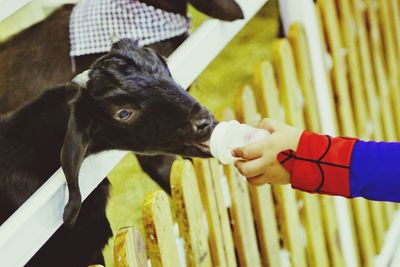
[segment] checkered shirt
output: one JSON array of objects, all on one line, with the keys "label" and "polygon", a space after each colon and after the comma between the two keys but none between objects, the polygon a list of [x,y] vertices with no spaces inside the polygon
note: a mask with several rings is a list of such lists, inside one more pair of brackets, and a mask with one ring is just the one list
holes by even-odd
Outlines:
[{"label": "checkered shirt", "polygon": [[111,47],[113,37],[124,38],[131,38],[137,40],[141,46],[172,38],[188,32],[191,26],[191,20],[187,17],[155,8],[152,6],[142,3],[137,0],[83,0],[77,5],[73,9],[70,19],[70,37],[71,47],[70,56],[72,57],[89,54],[107,52]]}]

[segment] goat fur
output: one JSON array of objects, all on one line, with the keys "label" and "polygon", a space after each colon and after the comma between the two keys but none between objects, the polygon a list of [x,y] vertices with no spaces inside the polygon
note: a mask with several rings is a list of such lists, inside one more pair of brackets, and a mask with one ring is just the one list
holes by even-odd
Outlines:
[{"label": "goat fur", "polygon": [[[109,183],[107,178],[92,192],[83,204],[81,213],[81,200],[78,185],[78,177],[80,165],[86,156],[110,149],[129,150],[144,154],[166,153],[187,156],[208,157],[210,152],[198,145],[209,139],[212,130],[216,123],[212,115],[195,101],[187,92],[174,82],[163,58],[150,49],[137,47],[135,43],[128,39],[124,39],[114,44],[110,52],[95,62],[91,68],[86,88],[74,83],[70,83],[47,90],[35,100],[8,114],[0,117],[0,224],[4,221],[58,169],[61,164],[67,179],[70,198],[64,212],[64,224],[26,266],[85,266],[95,263],[103,263],[101,251],[112,234],[105,212],[109,189]],[[115,120],[115,113],[122,109],[127,109],[134,112],[132,119],[125,121]],[[208,122],[200,127],[199,122]]]}]

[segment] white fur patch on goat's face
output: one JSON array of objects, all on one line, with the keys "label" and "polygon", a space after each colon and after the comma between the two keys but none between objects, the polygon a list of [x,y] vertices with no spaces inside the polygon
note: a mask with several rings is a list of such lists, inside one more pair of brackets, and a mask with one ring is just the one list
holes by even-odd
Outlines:
[{"label": "white fur patch on goat's face", "polygon": [[87,70],[81,73],[76,76],[75,77],[72,81],[73,82],[77,84],[82,87],[86,88],[86,85],[89,79],[89,74],[90,70]]}]

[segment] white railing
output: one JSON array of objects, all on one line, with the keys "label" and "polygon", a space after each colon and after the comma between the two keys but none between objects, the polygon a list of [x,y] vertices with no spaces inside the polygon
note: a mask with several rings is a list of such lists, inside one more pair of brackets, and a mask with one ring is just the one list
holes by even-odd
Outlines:
[{"label": "white railing", "polygon": [[[22,266],[30,259],[61,225],[63,210],[68,197],[63,171],[59,170],[0,227],[0,266]],[[241,5],[246,19],[234,22],[224,22],[213,19],[207,21],[182,44],[168,60],[172,75],[185,88],[191,84],[196,78],[225,46],[248,21],[268,0],[236,0]],[[86,158],[80,172],[79,183],[83,200],[88,196],[101,181],[127,153],[122,151],[110,151]]]},{"label": "white railing", "polygon": [[13,1],[7,0],[0,0],[0,21],[4,20],[4,19],[13,14],[31,1],[32,0],[11,0]]}]

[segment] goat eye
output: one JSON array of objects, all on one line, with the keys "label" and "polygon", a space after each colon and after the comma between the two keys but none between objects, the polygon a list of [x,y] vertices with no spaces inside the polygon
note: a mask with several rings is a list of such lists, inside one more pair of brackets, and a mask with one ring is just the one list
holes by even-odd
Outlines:
[{"label": "goat eye", "polygon": [[125,121],[129,119],[133,113],[133,111],[128,109],[123,109],[119,110],[115,115],[114,118],[121,121]]}]

